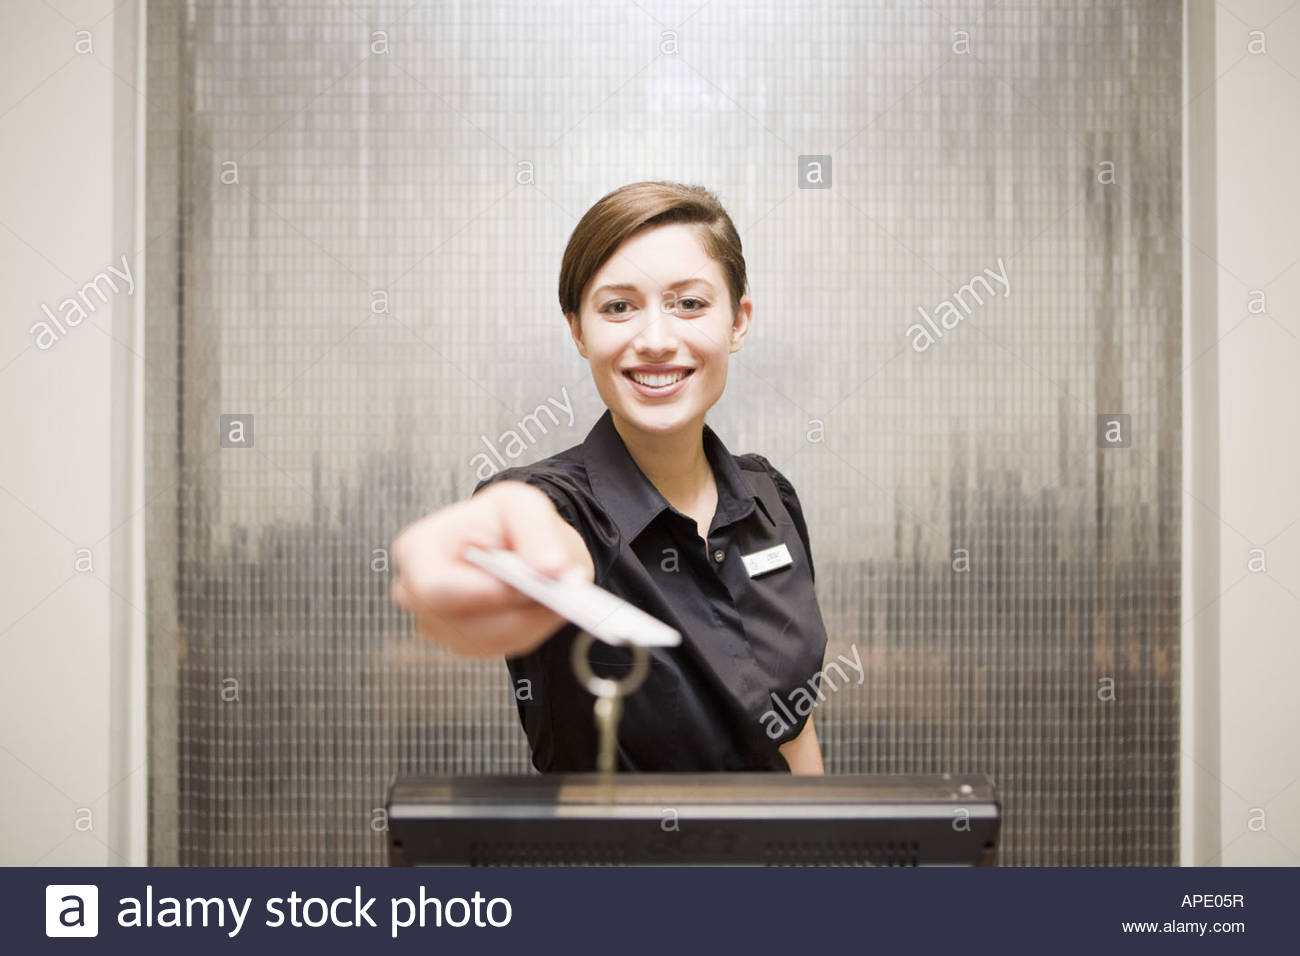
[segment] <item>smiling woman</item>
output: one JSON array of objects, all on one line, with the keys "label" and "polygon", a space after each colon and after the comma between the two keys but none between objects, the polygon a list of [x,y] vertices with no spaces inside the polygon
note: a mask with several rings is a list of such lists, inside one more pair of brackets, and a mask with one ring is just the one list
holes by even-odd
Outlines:
[{"label": "smiling woman", "polygon": [[[644,771],[773,770],[821,774],[823,766],[813,722],[807,709],[772,733],[771,703],[807,686],[818,692],[827,637],[814,591],[814,570],[803,511],[791,483],[760,454],[732,455],[704,418],[726,387],[729,356],[741,348],[753,320],[740,239],[721,203],[704,187],[643,181],[609,193],[591,208],[573,231],[562,262],[558,296],[575,346],[587,362],[606,409],[583,442],[541,461],[507,469],[479,482],[471,498],[407,528],[392,547],[400,572],[392,596],[416,616],[421,632],[464,653],[496,652],[506,657],[534,764],[542,771],[591,770],[597,753],[591,696],[570,671],[570,653],[578,629],[493,581],[460,557],[465,544],[513,549],[542,573],[583,575],[670,625],[684,636],[681,646],[652,648],[650,675],[624,705],[618,744],[618,768]],[[607,675],[632,666],[625,648],[596,646],[591,661]]]}]

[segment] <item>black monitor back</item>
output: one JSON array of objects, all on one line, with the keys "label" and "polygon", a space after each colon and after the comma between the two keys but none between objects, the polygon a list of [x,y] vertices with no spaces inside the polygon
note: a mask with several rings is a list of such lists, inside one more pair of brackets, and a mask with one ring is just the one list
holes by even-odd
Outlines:
[{"label": "black monitor back", "polygon": [[1000,825],[1000,805],[992,783],[985,775],[794,775],[770,773],[626,773],[614,775],[613,803],[604,802],[601,776],[592,773],[513,776],[409,776],[393,781],[387,806],[389,858],[391,865],[563,865],[882,865],[886,866],[993,865]]}]

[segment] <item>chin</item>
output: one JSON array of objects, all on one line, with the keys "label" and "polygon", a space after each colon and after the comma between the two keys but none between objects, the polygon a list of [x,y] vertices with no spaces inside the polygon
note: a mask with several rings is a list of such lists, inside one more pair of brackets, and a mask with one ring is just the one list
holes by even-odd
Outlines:
[{"label": "chin", "polygon": [[703,418],[707,410],[707,406],[702,406],[697,402],[651,406],[638,405],[634,402],[623,402],[609,407],[624,421],[643,432],[666,434],[682,429]]},{"label": "chin", "polygon": [[692,416],[676,412],[668,412],[657,410],[635,410],[630,414],[624,414],[624,419],[645,432],[652,433],[668,433],[683,427],[691,420]]},{"label": "chin", "polygon": [[669,433],[675,431],[703,418],[707,411],[721,396],[709,396],[707,401],[702,402],[698,387],[709,383],[703,381],[690,384],[694,394],[683,394],[676,400],[657,402],[641,400],[635,392],[629,394],[629,390],[621,373],[616,373],[616,379],[610,383],[612,392],[601,396],[607,407],[623,421],[643,432],[652,433]]}]

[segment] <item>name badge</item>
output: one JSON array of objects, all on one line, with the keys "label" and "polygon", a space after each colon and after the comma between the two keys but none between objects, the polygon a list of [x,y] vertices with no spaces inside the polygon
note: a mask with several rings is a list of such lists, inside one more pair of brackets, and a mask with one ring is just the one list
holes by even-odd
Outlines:
[{"label": "name badge", "polygon": [[786,545],[782,544],[742,556],[742,560],[750,577],[754,577],[792,564],[793,560]]}]

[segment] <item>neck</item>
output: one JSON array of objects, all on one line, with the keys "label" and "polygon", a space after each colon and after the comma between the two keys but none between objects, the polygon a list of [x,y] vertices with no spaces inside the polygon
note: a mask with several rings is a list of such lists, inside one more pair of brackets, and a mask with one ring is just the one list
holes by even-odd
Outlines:
[{"label": "neck", "polygon": [[703,446],[703,418],[699,419],[680,429],[665,433],[644,431],[629,425],[614,414],[613,419],[616,430],[634,461],[646,477],[675,508],[682,503],[695,501],[704,495],[712,478],[712,470]]}]

